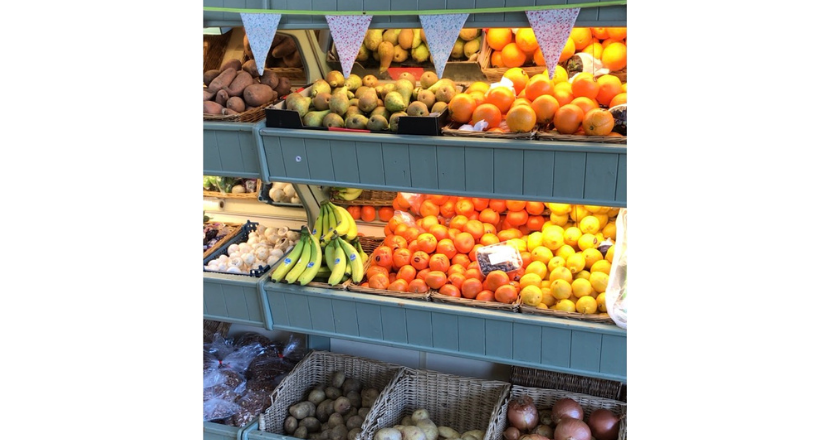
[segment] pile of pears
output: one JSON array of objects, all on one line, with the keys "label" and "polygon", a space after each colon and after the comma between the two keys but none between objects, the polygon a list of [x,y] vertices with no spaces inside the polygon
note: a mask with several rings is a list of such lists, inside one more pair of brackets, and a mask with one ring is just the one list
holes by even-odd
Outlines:
[{"label": "pile of pears", "polygon": [[425,117],[431,114],[440,114],[458,91],[455,81],[445,78],[439,79],[434,71],[425,71],[417,82],[413,74],[404,71],[395,81],[379,81],[377,77],[370,74],[363,76],[351,74],[346,79],[341,71],[333,70],[328,72],[325,78],[314,81],[309,87],[310,91],[307,97],[297,91],[290,94],[285,98],[285,108],[299,113],[304,126],[309,127],[342,128],[397,132],[399,117],[404,116]]}]

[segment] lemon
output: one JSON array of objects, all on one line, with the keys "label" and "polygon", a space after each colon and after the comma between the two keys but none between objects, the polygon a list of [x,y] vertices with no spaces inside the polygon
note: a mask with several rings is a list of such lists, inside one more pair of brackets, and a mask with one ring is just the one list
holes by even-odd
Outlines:
[{"label": "lemon", "polygon": [[575,253],[566,259],[566,267],[570,270],[572,274],[576,274],[584,269],[585,265],[585,259],[583,253]]},{"label": "lemon", "polygon": [[558,279],[553,281],[550,289],[553,297],[558,300],[567,299],[571,296],[572,292],[572,288],[570,283],[563,279]]},{"label": "lemon", "polygon": [[598,294],[596,300],[598,307],[599,312],[603,313],[607,313],[607,306],[605,300],[605,292],[603,292]]},{"label": "lemon", "polygon": [[552,283],[549,279],[544,279],[540,282],[540,286],[538,286],[544,290],[546,288],[550,288],[550,287]]},{"label": "lemon", "polygon": [[540,302],[536,307],[540,309],[549,309],[548,305],[543,302]]},{"label": "lemon", "polygon": [[574,275],[574,279],[578,279],[580,278],[585,279],[590,281],[590,276],[591,272],[583,269]]},{"label": "lemon", "polygon": [[611,208],[611,207],[602,206],[596,205],[584,205],[585,209],[594,214],[601,213],[603,214],[608,212]]},{"label": "lemon", "polygon": [[542,293],[541,289],[537,286],[533,285],[529,285],[521,289],[520,294],[521,299],[524,304],[531,306],[536,306],[541,303],[542,299]]},{"label": "lemon", "polygon": [[609,219],[614,219],[618,214],[621,208],[610,208],[608,212],[605,213],[609,216]]},{"label": "lemon", "polygon": [[569,78],[568,77],[567,71],[561,66],[560,65],[556,65],[553,78],[553,83],[556,84],[562,82],[567,82]]},{"label": "lemon", "polygon": [[548,274],[547,266],[544,262],[538,261],[532,261],[525,269],[525,276],[530,274],[534,274],[539,275],[540,281],[546,278]]},{"label": "lemon", "polygon": [[595,213],[592,215],[597,218],[599,222],[599,227],[600,231],[608,224],[609,218],[607,214]]},{"label": "lemon", "polygon": [[602,232],[603,236],[607,237],[613,240],[616,240],[616,223],[614,222],[608,222],[602,230]]},{"label": "lemon", "polygon": [[578,243],[578,248],[581,250],[592,249],[590,248],[596,249],[599,245],[599,241],[593,233],[583,233],[583,235],[579,238]]},{"label": "lemon", "polygon": [[558,215],[566,215],[570,213],[572,208],[570,204],[554,203],[547,203],[546,205],[551,212]]},{"label": "lemon", "polygon": [[[553,252],[548,248],[544,246],[537,246],[531,253],[531,258],[533,262],[539,262],[543,263],[546,267],[548,262],[554,257]],[[601,253],[600,256],[601,259]]]},{"label": "lemon", "polygon": [[555,304],[556,300],[550,288],[541,288],[542,297],[540,305],[544,305],[546,308],[551,307]]},{"label": "lemon", "polygon": [[609,279],[609,275],[603,272],[597,271],[590,274],[589,280],[592,287],[596,292],[601,293],[605,292]]},{"label": "lemon", "polygon": [[570,284],[573,280],[573,275],[567,267],[563,266],[559,266],[550,271],[549,279],[553,284],[557,279],[566,281]]},{"label": "lemon", "polygon": [[602,231],[595,233],[595,237],[600,245],[605,240],[605,236],[604,238]]},{"label": "lemon", "polygon": [[593,297],[589,296],[583,296],[577,301],[575,305],[576,311],[581,313],[588,314],[595,314],[598,306],[597,301]]},{"label": "lemon", "polygon": [[615,245],[611,245],[606,251],[605,258],[608,262],[613,262],[614,251],[615,249]]},{"label": "lemon", "polygon": [[527,236],[527,240],[526,244],[528,251],[533,252],[534,249],[542,244],[542,233],[539,231],[535,231]]},{"label": "lemon", "polygon": [[580,221],[585,217],[592,214],[582,205],[573,205],[573,206],[569,214],[569,216],[573,221],[578,223]]},{"label": "lemon", "polygon": [[551,213],[550,216],[550,222],[554,224],[554,225],[563,226],[567,224],[568,222],[568,214],[562,214],[562,215]]},{"label": "lemon", "polygon": [[567,258],[576,253],[576,252],[573,247],[570,246],[566,244],[564,244],[554,251],[555,256],[559,256],[566,260],[567,262]]},{"label": "lemon", "polygon": [[593,215],[589,215],[584,217],[579,220],[579,228],[583,234],[595,234],[600,231],[601,228],[599,219]]},{"label": "lemon", "polygon": [[564,258],[560,256],[554,256],[548,261],[547,266],[547,268],[549,273],[553,271],[554,268],[564,266],[566,262]]},{"label": "lemon", "polygon": [[577,227],[572,226],[565,229],[564,236],[564,243],[573,247],[578,246],[578,240],[582,235],[582,231]]},{"label": "lemon", "polygon": [[523,240],[520,238],[512,238],[508,240],[507,239],[507,243],[515,248],[520,252],[524,252],[527,251],[527,243]]},{"label": "lemon", "polygon": [[579,298],[590,295],[593,290],[590,281],[586,279],[582,278],[574,279],[571,285],[573,293],[573,295]]},{"label": "lemon", "polygon": [[603,259],[594,263],[590,268],[590,272],[601,272],[607,274],[605,275],[610,275],[611,262],[607,260]]},{"label": "lemon", "polygon": [[542,231],[542,245],[546,247],[551,251],[555,251],[561,247],[564,243],[564,238],[562,233],[555,227],[550,227]]},{"label": "lemon", "polygon": [[576,308],[574,302],[568,299],[559,300],[555,305],[554,309],[558,311],[575,312]]},{"label": "lemon", "polygon": [[534,273],[526,273],[522,275],[519,281],[519,288],[522,289],[528,286],[533,286],[539,288],[541,282],[541,278],[538,274]]},{"label": "lemon", "polygon": [[585,267],[590,270],[596,262],[601,260],[604,261],[604,258],[601,252],[597,249],[593,248],[590,248],[582,251],[583,255],[585,258]]}]

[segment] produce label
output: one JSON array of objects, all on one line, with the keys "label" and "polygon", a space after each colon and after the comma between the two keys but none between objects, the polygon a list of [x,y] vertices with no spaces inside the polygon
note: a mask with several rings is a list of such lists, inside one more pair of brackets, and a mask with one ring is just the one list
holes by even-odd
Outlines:
[{"label": "produce label", "polygon": [[340,60],[341,68],[344,77],[348,78],[351,70],[373,15],[326,15],[326,19]]},{"label": "produce label", "polygon": [[462,28],[468,17],[469,13],[463,13],[459,14],[427,15],[419,16],[426,38],[428,48],[432,56],[437,76],[442,79],[444,68]]},{"label": "produce label", "polygon": [[270,14],[240,13],[243,24],[259,74],[262,75],[264,71],[265,62],[275,36],[279,22],[281,18],[281,14]]},{"label": "produce label", "polygon": [[[559,9],[526,11],[527,18],[533,30],[544,57],[546,66],[554,66],[558,64],[559,58],[562,51],[572,30],[576,19],[581,8],[572,8],[570,9]],[[555,69],[548,69],[549,78],[552,79],[555,73]]]}]

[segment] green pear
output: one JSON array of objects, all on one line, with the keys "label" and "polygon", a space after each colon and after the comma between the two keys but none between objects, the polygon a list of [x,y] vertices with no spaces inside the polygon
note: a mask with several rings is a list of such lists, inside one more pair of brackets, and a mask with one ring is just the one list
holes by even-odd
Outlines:
[{"label": "green pear", "polygon": [[414,60],[419,63],[426,62],[429,58],[430,53],[428,47],[423,43],[416,47],[411,50],[411,55]]},{"label": "green pear", "polygon": [[313,82],[311,86],[311,90],[310,95],[312,98],[317,96],[320,92],[331,93],[332,89],[327,81],[322,79],[318,79]]},{"label": "green pear", "polygon": [[445,110],[447,108],[448,104],[447,102],[440,101],[436,101],[430,109],[431,114],[432,113],[439,113],[439,114]]},{"label": "green pear", "polygon": [[429,115],[429,109],[426,104],[420,101],[414,101],[407,106],[406,114],[409,116],[420,117]]},{"label": "green pear", "polygon": [[325,92],[321,92],[312,98],[312,106],[316,111],[327,110],[331,109],[329,104],[331,97],[331,93]]},{"label": "green pear", "polygon": [[432,85],[438,81],[437,73],[430,71],[426,71],[421,74],[419,81],[422,89],[429,89]]},{"label": "green pear", "polygon": [[323,117],[322,124],[323,127],[337,127],[341,128],[345,127],[345,122],[342,116],[334,112],[330,112]]},{"label": "green pear", "polygon": [[414,88],[414,84],[406,79],[399,79],[395,81],[395,89],[402,97],[405,104],[408,105],[411,99]]},{"label": "green pear", "polygon": [[376,115],[380,115],[382,116],[388,121],[389,117],[391,116],[391,112],[382,105],[378,105],[369,115],[369,117]]},{"label": "green pear", "polygon": [[481,47],[481,37],[469,41],[464,44],[463,49],[463,54],[466,58],[470,58],[477,53],[478,53]]},{"label": "green pear", "polygon": [[347,119],[352,116],[358,114],[362,114],[362,113],[357,106],[349,106],[343,116],[344,120]]},{"label": "green pear", "polygon": [[392,91],[387,93],[384,99],[384,105],[389,111],[393,113],[399,111],[403,111],[407,108],[408,102],[405,102],[402,96],[398,91]]},{"label": "green pear", "polygon": [[368,118],[362,114],[358,113],[359,114],[354,114],[345,119],[346,128],[355,129],[365,129],[368,122]]},{"label": "green pear", "polygon": [[455,41],[455,42],[452,49],[450,54],[450,58],[461,58],[461,57],[464,53],[464,51],[465,41],[459,38]]},{"label": "green pear", "polygon": [[348,96],[344,94],[340,93],[331,95],[329,102],[329,107],[333,112],[338,114],[342,116],[346,114],[346,112],[350,105]]},{"label": "green pear", "polygon": [[312,98],[300,96],[299,98],[293,99],[289,102],[288,98],[286,98],[286,109],[291,110],[297,111],[300,115],[301,119],[308,112],[311,106]]},{"label": "green pear", "polygon": [[425,89],[421,89],[417,95],[416,100],[424,103],[428,108],[432,108],[433,105],[436,101],[434,93],[430,91]]},{"label": "green pear", "polygon": [[372,52],[376,51],[378,46],[383,39],[383,29],[369,29],[366,34],[364,38],[364,44],[369,51]]},{"label": "green pear", "polygon": [[385,117],[381,115],[375,114],[370,117],[366,125],[366,128],[373,131],[381,131],[388,130],[389,126],[388,122]]},{"label": "green pear", "polygon": [[331,110],[327,109],[320,111],[310,111],[305,114],[302,119],[304,126],[313,127],[321,127],[323,123],[323,118],[331,112]]},{"label": "green pear", "polygon": [[401,116],[407,116],[407,113],[403,111],[399,111],[399,112],[392,113],[388,120],[389,120],[389,130],[395,132],[397,132],[399,119]]},{"label": "green pear", "polygon": [[332,88],[336,88],[344,86],[345,82],[345,78],[342,72],[335,70],[330,70],[327,74],[325,79]]},{"label": "green pear", "polygon": [[359,88],[362,84],[362,78],[358,75],[352,73],[346,80],[344,86],[349,90],[353,92]]},{"label": "green pear", "polygon": [[403,72],[399,75],[399,79],[403,79],[408,80],[411,84],[414,89],[417,85],[417,81],[415,77],[411,72],[405,72],[407,71]]}]

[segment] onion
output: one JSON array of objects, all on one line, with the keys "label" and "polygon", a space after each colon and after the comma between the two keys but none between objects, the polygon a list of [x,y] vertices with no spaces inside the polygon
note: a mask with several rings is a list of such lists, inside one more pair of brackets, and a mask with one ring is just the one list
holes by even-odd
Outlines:
[{"label": "onion", "polygon": [[[553,436],[553,429],[551,426],[539,423],[531,432],[533,434],[538,434],[550,440]],[[599,440],[601,439],[596,439]]]},{"label": "onion", "polygon": [[551,409],[551,418],[553,423],[557,425],[565,418],[569,417],[575,419],[582,420],[584,415],[582,407],[574,400],[570,398],[562,398],[554,403]]},{"label": "onion", "polygon": [[611,410],[601,408],[596,410],[595,410],[589,415],[587,424],[590,428],[592,435],[598,440],[614,440],[618,438],[620,421],[620,417],[612,412]]},{"label": "onion", "polygon": [[512,426],[506,428],[503,433],[503,437],[507,440],[518,440],[520,436],[520,432],[516,427]]},{"label": "onion", "polygon": [[550,440],[550,438],[543,436],[539,434],[535,434],[531,433],[533,434],[525,434],[520,437],[519,440]]},{"label": "onion", "polygon": [[539,422],[538,411],[531,396],[524,395],[511,400],[508,404],[507,417],[510,425],[515,427],[522,432],[526,432],[534,428]]},{"label": "onion", "polygon": [[554,431],[553,440],[591,440],[591,430],[589,426],[580,419],[576,419],[567,417],[561,420],[557,425]]}]

